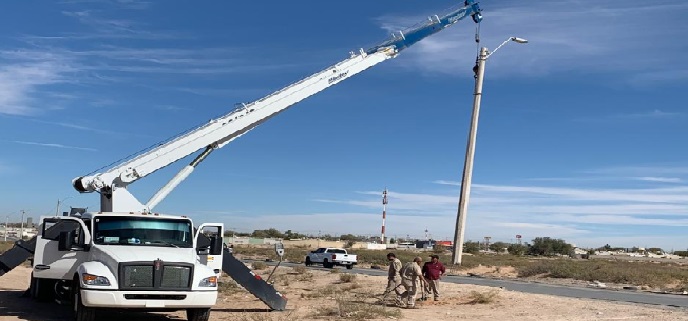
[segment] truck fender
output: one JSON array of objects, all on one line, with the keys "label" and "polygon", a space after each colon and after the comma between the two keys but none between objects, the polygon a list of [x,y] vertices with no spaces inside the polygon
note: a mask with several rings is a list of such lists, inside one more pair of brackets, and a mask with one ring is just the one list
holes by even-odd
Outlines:
[{"label": "truck fender", "polygon": [[192,291],[200,291],[217,290],[217,288],[207,288],[198,286],[202,279],[214,276],[216,275],[213,269],[205,265],[199,263],[195,263],[194,270],[192,282]]},{"label": "truck fender", "polygon": [[[89,261],[81,264],[77,269],[77,273],[79,282],[82,289],[93,289],[106,290],[104,289],[117,290],[118,288],[117,279],[107,266],[100,262],[94,261]],[[110,286],[102,285],[97,286],[84,284],[82,276],[85,273],[93,275],[100,276],[107,278],[110,283]]]}]

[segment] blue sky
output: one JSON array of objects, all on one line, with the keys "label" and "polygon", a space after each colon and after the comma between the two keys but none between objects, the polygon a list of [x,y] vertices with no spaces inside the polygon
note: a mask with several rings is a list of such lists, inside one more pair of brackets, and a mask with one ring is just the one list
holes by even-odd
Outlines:
[{"label": "blue sky", "polygon": [[[344,4],[311,0],[295,2],[178,2],[119,0],[66,0],[37,5],[21,1],[0,4],[0,212],[17,221],[22,208],[35,217],[54,213],[59,199],[67,206],[98,208],[98,194],[78,195],[70,181],[229,111],[235,103],[252,101],[347,57],[349,51],[379,43],[393,30],[414,24],[457,3],[450,1],[350,1]],[[681,1],[482,1],[481,45],[493,49],[511,35],[529,39],[528,45],[508,44],[488,59],[466,238],[512,241],[517,233],[527,241],[539,236],[558,237],[582,246],[658,246],[675,250],[688,248],[688,154],[684,137],[688,137],[688,114],[683,96],[688,84],[687,4]],[[218,221],[240,231],[271,227],[311,233],[380,233],[382,189],[389,188],[387,235],[423,237],[425,228],[436,239],[453,238],[464,153],[472,103],[475,24],[466,19],[389,60],[299,104],[213,154],[155,210],[192,216],[196,221]],[[144,202],[190,159],[186,159],[131,185],[132,193]]]}]

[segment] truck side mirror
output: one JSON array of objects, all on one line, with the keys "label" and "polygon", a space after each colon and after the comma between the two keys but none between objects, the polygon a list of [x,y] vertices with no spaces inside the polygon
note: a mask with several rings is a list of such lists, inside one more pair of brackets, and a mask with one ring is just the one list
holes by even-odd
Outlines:
[{"label": "truck side mirror", "polygon": [[213,236],[211,237],[210,238],[210,247],[209,254],[212,255],[220,255],[223,248],[223,242],[222,244],[223,239],[221,237]]},{"label": "truck side mirror", "polygon": [[71,251],[72,248],[74,244],[73,243],[75,233],[72,229],[72,231],[63,231],[59,233],[58,240],[58,251]]}]

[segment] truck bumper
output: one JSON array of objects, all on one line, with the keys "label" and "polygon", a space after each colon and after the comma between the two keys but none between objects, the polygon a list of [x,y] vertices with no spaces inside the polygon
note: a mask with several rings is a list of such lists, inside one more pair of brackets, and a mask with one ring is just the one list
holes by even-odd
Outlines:
[{"label": "truck bumper", "polygon": [[172,292],[120,291],[114,291],[92,290],[81,289],[82,302],[84,306],[91,307],[118,308],[141,308],[145,309],[190,308],[208,308],[215,305],[218,293],[217,291]]}]

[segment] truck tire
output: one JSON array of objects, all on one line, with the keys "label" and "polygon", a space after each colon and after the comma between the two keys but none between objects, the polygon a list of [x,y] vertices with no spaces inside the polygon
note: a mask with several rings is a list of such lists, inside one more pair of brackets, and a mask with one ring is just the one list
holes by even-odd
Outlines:
[{"label": "truck tire", "polygon": [[46,301],[50,300],[53,296],[53,292],[55,283],[54,280],[49,279],[45,279],[35,278],[31,273],[30,293],[32,298],[38,301]]},{"label": "truck tire", "polygon": [[349,270],[353,268],[353,264],[348,264],[347,266],[346,264],[346,269],[350,269]]},{"label": "truck tire", "polygon": [[95,308],[89,307],[84,306],[81,299],[80,288],[80,283],[78,279],[75,279],[73,286],[73,305],[74,321],[95,321]]},{"label": "truck tire", "polygon": [[307,266],[311,266],[312,264],[310,257],[306,257],[305,261],[305,265]]},{"label": "truck tire", "polygon": [[187,320],[190,321],[208,321],[209,319],[211,309],[209,308],[193,308],[185,310],[187,311]]},{"label": "truck tire", "polygon": [[326,268],[333,268],[334,265],[331,263],[327,261],[329,260],[325,259],[323,262],[323,267]]}]

